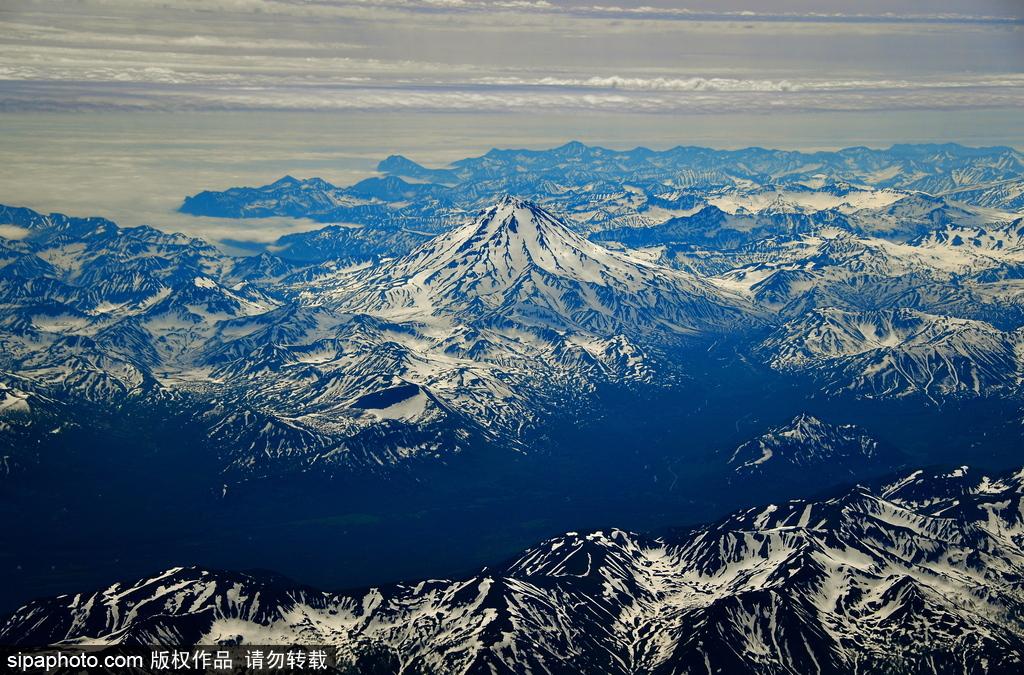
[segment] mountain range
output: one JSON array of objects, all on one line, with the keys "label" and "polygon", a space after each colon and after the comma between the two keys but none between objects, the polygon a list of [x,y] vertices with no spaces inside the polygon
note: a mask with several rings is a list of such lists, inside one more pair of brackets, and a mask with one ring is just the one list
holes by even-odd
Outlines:
[{"label": "mountain range", "polygon": [[[747,672],[893,672],[1014,672],[1019,656],[1018,472],[1024,430],[1024,215],[1019,204],[1022,155],[1010,148],[911,146],[818,153],[687,148],[615,151],[573,143],[546,151],[498,150],[433,169],[394,155],[380,163],[378,175],[348,187],[288,176],[267,186],[201,193],[184,201],[183,214],[238,218],[280,216],[316,221],[249,256],[230,255],[219,243],[136,225],[0,206],[0,508],[20,555],[0,558],[5,604],[110,582],[113,564],[132,573],[202,562],[104,591],[26,605],[2,630],[8,641],[144,641],[160,634],[187,642],[265,637],[330,641],[355,662],[392,659],[427,672],[708,672]],[[268,575],[231,573],[252,559],[297,578],[330,568],[317,585],[364,590],[327,594]],[[259,541],[268,532],[321,542],[303,555],[262,555]],[[177,533],[192,559],[163,551],[144,534],[162,528]],[[962,465],[977,471],[905,473],[908,467]],[[514,557],[525,545],[568,529],[593,532],[559,537]],[[675,524],[714,521],[718,524],[664,532]],[[459,581],[391,582],[433,575]]]},{"label": "mountain range", "polygon": [[585,396],[600,380],[651,382],[656,362],[665,366],[662,385],[673,377],[666,349],[762,320],[744,299],[695,275],[593,244],[535,205],[506,197],[471,223],[436,237],[404,257],[368,269],[325,271],[312,282],[276,260],[226,257],[205,243],[144,228],[122,229],[111,223],[8,211],[27,236],[11,245],[12,261],[2,269],[8,312],[6,385],[30,412],[34,401],[119,400],[149,397],[186,399],[204,421],[228,468],[243,474],[264,466],[377,465],[459,451],[474,436],[517,443],[523,427],[537,421],[549,396]]},{"label": "mountain range", "polygon": [[962,467],[950,472],[916,471],[872,488],[860,486],[819,501],[796,500],[738,511],[714,523],[656,538],[617,530],[564,534],[528,549],[509,562],[458,580],[434,579],[337,593],[320,591],[265,574],[174,568],[149,578],[117,583],[102,590],[56,597],[26,604],[0,623],[0,642],[15,645],[135,645],[329,644],[355,672],[478,673],[835,673],[1013,673],[1024,665],[1022,513],[1024,509],[1024,470],[989,477]]},{"label": "mountain range", "polygon": [[609,236],[636,246],[635,239],[688,239],[718,247],[769,233],[790,233],[835,222],[848,229],[900,239],[910,237],[943,223],[987,222],[1021,210],[1023,156],[1009,147],[972,148],[956,145],[898,145],[885,150],[850,148],[836,152],[805,153],[754,148],[732,151],[682,146],[659,152],[641,148],[621,152],[574,142],[548,150],[492,150],[482,156],[460,160],[443,169],[429,169],[401,156],[391,156],[378,164],[379,175],[344,188],[318,178],[298,179],[288,175],[266,186],[203,192],[184,199],[182,213],[233,218],[277,216],[303,217],[332,226],[314,233],[286,235],[273,248],[278,255],[301,262],[336,260],[377,262],[382,256],[402,255],[432,235],[485,209],[497,193],[521,194],[547,209],[557,211],[586,234],[616,230]]},{"label": "mountain range", "polygon": [[[266,187],[206,194],[186,201],[187,212],[214,214],[201,204],[253,204],[229,215],[302,215],[369,199],[382,216],[359,224],[333,225],[290,241],[305,252],[289,258],[287,246],[246,258],[227,256],[208,242],[146,228],[5,207],[0,216],[25,234],[4,243],[0,296],[6,307],[2,377],[9,414],[7,467],[33,464],[23,451],[27,419],[40,410],[40,433],[61,415],[73,421],[75,402],[167,400],[203,429],[229,480],[297,471],[379,470],[421,459],[440,460],[484,443],[520,451],[556,416],[588,403],[604,385],[668,390],[690,381],[703,352],[723,345],[782,375],[809,380],[828,397],[917,398],[937,405],[950,398],[1019,399],[1024,363],[1021,271],[1024,267],[1024,226],[1020,215],[910,190],[955,174],[960,182],[1016,172],[1020,157],[1007,149],[897,148],[884,153],[847,152],[809,156],[782,153],[616,152],[574,144],[542,152],[500,151],[435,174],[392,157],[381,167],[419,181],[411,192],[395,174],[339,191],[321,179],[284,178]],[[506,196],[469,215],[488,190],[522,183],[560,216],[532,201]],[[645,217],[611,215],[602,183],[618,175],[619,205]],[[395,204],[437,207],[429,218],[418,214],[414,237]],[[932,178],[898,179],[916,162],[932,167]],[[579,211],[580,203],[630,225],[618,226]],[[377,227],[402,235],[402,247],[374,236]],[[698,160],[709,166],[699,181],[682,168]]]}]

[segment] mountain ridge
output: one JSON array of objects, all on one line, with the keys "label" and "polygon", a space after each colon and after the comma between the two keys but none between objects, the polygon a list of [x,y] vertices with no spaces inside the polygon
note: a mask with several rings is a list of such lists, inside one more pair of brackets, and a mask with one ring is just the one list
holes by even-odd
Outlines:
[{"label": "mountain ridge", "polygon": [[1024,602],[1019,583],[1024,554],[1014,537],[1024,528],[1019,509],[1024,502],[1023,470],[989,478],[962,467],[942,474],[916,471],[873,489],[860,486],[820,502],[799,500],[741,510],[714,523],[658,539],[616,530],[565,534],[532,547],[510,562],[463,580],[431,580],[339,593],[324,593],[277,578],[176,567],[152,578],[115,585],[94,594],[67,595],[27,604],[0,623],[0,642],[26,645],[143,644],[172,635],[181,644],[336,644],[344,661],[396,673],[413,666],[425,672],[522,672],[542,665],[551,673],[697,673],[720,667],[731,673],[788,673],[809,668],[837,674],[898,670],[905,673],[1012,672],[1024,662],[1024,641],[1016,611]]},{"label": "mountain ridge", "polygon": [[[948,222],[966,213],[975,219],[992,219],[996,213],[1019,213],[1023,190],[1024,158],[1016,151],[999,148],[974,149],[961,146],[894,146],[888,150],[850,149],[837,152],[802,153],[755,148],[727,151],[682,146],[661,152],[642,148],[619,152],[575,142],[547,150],[492,150],[480,156],[456,161],[446,168],[430,169],[395,154],[378,165],[380,175],[345,188],[314,179],[193,195],[185,200],[180,210],[197,215],[236,217],[286,216],[308,218],[321,223],[346,226],[335,231],[338,243],[320,237],[321,259],[355,244],[355,260],[377,261],[381,247],[391,255],[405,255],[416,242],[409,241],[409,231],[434,234],[486,207],[490,196],[504,192],[528,194],[543,207],[566,214],[589,235],[661,225],[674,218],[686,217],[696,203],[706,206],[731,195],[781,189],[832,192],[876,193],[880,199],[888,193],[899,192],[908,203],[892,213],[869,209],[855,218],[857,228],[884,226],[885,236],[905,239],[925,232],[934,222]],[[284,257],[308,258],[315,253],[317,238],[291,235],[275,245]],[[790,205],[792,214],[822,222],[848,213]],[[779,227],[770,220],[780,215],[768,210],[759,215],[761,227]],[[371,238],[379,242],[376,251],[368,243]],[[924,197],[932,199],[931,208],[921,201]]]}]

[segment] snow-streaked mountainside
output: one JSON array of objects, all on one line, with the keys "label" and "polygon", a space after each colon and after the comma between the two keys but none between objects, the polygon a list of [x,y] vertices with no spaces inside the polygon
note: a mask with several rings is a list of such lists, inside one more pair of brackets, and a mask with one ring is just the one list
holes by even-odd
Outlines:
[{"label": "snow-streaked mountainside", "polygon": [[[524,437],[542,430],[552,415],[586,409],[594,392],[609,384],[655,390],[688,382],[700,358],[724,340],[746,358],[785,374],[811,378],[828,396],[915,397],[937,403],[947,397],[1019,397],[1024,347],[1024,227],[1020,216],[908,190],[905,184],[867,180],[846,161],[847,172],[792,174],[797,168],[724,175],[668,196],[666,172],[679,167],[656,153],[618,153],[577,145],[540,153],[498,152],[433,176],[452,188],[472,184],[472,200],[441,208],[442,188],[390,178],[369,180],[328,199],[324,181],[287,178],[257,191],[260,205],[286,199],[290,215],[309,215],[304,209],[373,200],[378,220],[329,226],[254,257],[230,257],[207,242],[157,230],[4,207],[0,217],[25,235],[0,241],[1,381],[6,389],[1,432],[9,467],[33,463],[18,450],[33,433],[60,432],[58,418],[77,405],[174,405],[202,427],[230,477],[294,471],[389,467],[418,458],[443,459],[478,444],[524,449]],[[940,172],[994,162],[992,152],[946,149]],[[525,187],[569,217],[558,217],[530,200],[493,197],[489,189]],[[390,199],[435,210],[431,216],[397,216]],[[242,189],[201,199],[211,204],[255,194]],[[607,206],[608,198],[647,216],[639,221]],[[412,172],[408,163],[392,160],[383,164]],[[702,153],[677,153],[689,163]],[[466,209],[486,203],[472,218]]]},{"label": "snow-streaked mountainside", "polygon": [[[539,205],[566,214],[587,234],[614,229],[617,240],[659,239],[658,227],[677,234],[690,229],[692,238],[718,245],[757,234],[799,231],[813,225],[840,221],[858,230],[903,240],[943,222],[988,222],[1019,211],[1024,157],[1010,147],[970,148],[954,145],[895,146],[887,150],[851,148],[836,152],[803,153],[752,148],[732,152],[682,146],[660,152],[642,148],[621,152],[574,142],[548,150],[493,150],[482,156],[461,160],[444,169],[429,169],[401,156],[392,156],[378,164],[380,175],[343,188],[317,178],[302,180],[289,176],[262,187],[203,192],[183,201],[183,213],[223,217],[300,216],[336,226],[310,235],[288,235],[274,247],[283,257],[302,261],[336,259],[376,261],[383,255],[402,255],[430,235],[487,207],[495,193],[526,194]],[[706,225],[719,218],[713,239]]]},{"label": "snow-streaked mountainside", "polygon": [[524,432],[565,401],[584,400],[600,382],[667,386],[684,371],[665,358],[668,349],[764,321],[756,309],[741,297],[687,273],[588,242],[538,206],[506,197],[473,222],[429,241],[402,258],[367,269],[319,270],[314,278],[272,257],[230,258],[206,244],[145,228],[121,229],[111,223],[8,211],[30,234],[10,244],[11,260],[0,270],[6,313],[4,374],[14,410],[32,412],[31,394],[63,401],[115,402],[146,397],[192,405],[230,473],[239,475],[322,466],[382,466],[418,457],[439,457],[483,441],[516,446]]},{"label": "snow-streaked mountainside", "polygon": [[889,453],[879,442],[856,425],[846,424],[838,425],[825,422],[815,416],[803,413],[781,426],[771,428],[759,436],[738,446],[727,461],[739,476],[762,479],[766,477],[795,476],[805,480],[811,474],[821,481],[826,475],[838,478],[858,475],[868,468],[877,469],[891,465],[895,458],[884,456]]},{"label": "snow-streaked mountainside", "polygon": [[1024,220],[1011,201],[958,198],[1021,178],[1021,156],[1012,149],[922,145],[808,154],[754,149],[724,152],[695,148],[619,152],[573,143],[546,151],[499,150],[432,170],[396,156],[381,163],[381,175],[342,189],[319,179],[284,178],[268,186],[204,193],[186,201],[185,212],[223,216],[302,215],[328,224],[319,231],[289,235],[260,255],[233,258],[209,242],[144,227],[122,228],[108,221],[0,207],[8,238],[0,239],[0,445],[5,468],[39,463],[30,440],[67,432],[79,420],[124,409],[166,409],[198,426],[230,480],[282,472],[387,468],[421,459],[444,460],[475,446],[523,450],[557,417],[591,416],[596,395],[612,386],[650,395],[715,384],[698,380],[709,364],[739,362],[812,385],[829,397],[916,399],[935,406],[950,398],[1020,399],[1024,357]]},{"label": "snow-streaked mountainside", "polygon": [[61,596],[26,604],[0,624],[0,642],[18,644],[329,644],[364,673],[721,673],[769,675],[777,673],[1016,673],[1024,666],[1022,514],[1024,510],[1024,470],[990,478],[964,467],[948,473],[915,472],[875,488],[857,487],[828,500],[785,502],[739,511],[715,523],[658,539],[616,530],[559,536],[527,550],[511,562],[460,580],[427,580],[341,593],[323,592],[265,575],[174,568],[148,579],[115,584],[101,591]]},{"label": "snow-streaked mountainside", "polygon": [[850,312],[834,308],[814,309],[783,325],[759,346],[760,352],[772,367],[780,370],[808,372],[819,381],[823,390],[832,393],[847,391],[870,397],[896,397],[917,393],[933,399],[955,396],[974,396],[989,392],[1019,393],[1023,376],[1021,354],[1024,349],[1024,334],[1020,329],[1008,333],[981,321],[926,314],[908,309]]},{"label": "snow-streaked mountainside", "polygon": [[688,249],[658,255],[685,269],[698,269],[712,275],[711,282],[751,298],[757,303],[773,309],[783,318],[796,317],[815,307],[835,307],[851,310],[912,309],[939,314],[983,320],[1002,326],[1015,327],[1022,323],[1020,273],[1024,251],[1020,243],[1022,220],[983,228],[954,225],[940,226],[909,242],[897,243],[874,237],[858,236],[833,225],[791,238],[769,237],[727,253]]},{"label": "snow-streaked mountainside", "polygon": [[439,236],[406,257],[361,274],[323,280],[323,289],[303,294],[307,301],[371,311],[390,318],[456,317],[468,323],[494,323],[518,330],[544,330],[601,335],[629,333],[638,337],[649,331],[680,334],[699,333],[711,327],[732,327],[745,322],[744,314],[753,310],[738,296],[685,272],[673,270],[623,252],[611,251],[578,235],[538,206],[506,196],[476,221]]}]

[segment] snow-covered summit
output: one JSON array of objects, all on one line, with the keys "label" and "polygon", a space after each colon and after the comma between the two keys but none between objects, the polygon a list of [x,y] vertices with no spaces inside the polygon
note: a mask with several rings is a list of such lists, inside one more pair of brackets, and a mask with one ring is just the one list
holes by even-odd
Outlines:
[{"label": "snow-covered summit", "polygon": [[549,212],[530,202],[506,195],[484,213],[477,221],[437,238],[406,263],[405,270],[410,276],[422,277],[427,284],[443,289],[478,279],[485,285],[479,292],[501,292],[525,275],[536,272],[599,285],[606,285],[643,276],[646,265],[633,260],[621,253],[615,253],[576,234]]},{"label": "snow-covered summit", "polygon": [[490,315],[525,326],[581,330],[606,336],[620,332],[643,333],[654,331],[683,334],[750,321],[745,301],[690,274],[647,261],[643,257],[606,248],[579,235],[552,214],[533,203],[506,195],[472,222],[435,237],[406,256],[357,275],[339,274],[332,291],[306,294],[312,302],[329,301],[344,307],[380,313],[391,318],[420,318],[457,315],[475,322]]}]

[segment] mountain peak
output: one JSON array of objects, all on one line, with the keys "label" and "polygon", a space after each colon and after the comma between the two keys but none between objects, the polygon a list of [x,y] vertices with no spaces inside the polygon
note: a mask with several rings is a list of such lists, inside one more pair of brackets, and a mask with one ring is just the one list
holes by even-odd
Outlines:
[{"label": "mountain peak", "polygon": [[535,203],[506,193],[495,204],[483,212],[483,217],[477,220],[479,225],[491,225],[510,228],[514,231],[518,231],[518,225],[536,223],[540,226],[554,227],[569,232],[569,228],[552,214]]},{"label": "mountain peak", "polygon": [[793,475],[793,467],[812,469],[819,474],[834,472],[837,477],[855,475],[866,468],[881,468],[886,460],[881,454],[879,443],[856,426],[830,424],[804,411],[785,424],[768,429],[764,434],[737,447],[729,461],[740,475],[764,475],[765,471],[783,471]]},{"label": "mountain peak", "polygon": [[574,232],[563,222],[537,204],[512,195],[504,195],[474,223],[454,231],[448,241],[448,254],[441,256],[446,265],[457,259],[463,267],[472,260],[474,269],[489,269],[491,274],[513,281],[524,273],[533,270],[539,270],[549,274],[600,283],[600,277],[591,273],[607,267],[618,267],[621,261],[609,251]]},{"label": "mountain peak", "polygon": [[502,220],[507,217],[516,215],[520,211],[519,218],[536,219],[543,219],[551,221],[563,228],[568,229],[566,225],[559,220],[549,211],[540,206],[535,202],[510,194],[504,194],[490,207],[484,210],[483,214],[488,215],[493,212]]},{"label": "mountain peak", "polygon": [[535,208],[539,208],[533,203],[525,199],[506,193],[500,197],[495,204],[495,207],[500,208],[504,207],[506,208],[510,207],[517,208],[530,206]]},{"label": "mountain peak", "polygon": [[579,156],[583,154],[589,149],[587,145],[577,140],[572,140],[555,149],[556,152],[568,156]]},{"label": "mountain peak", "polygon": [[437,236],[403,258],[348,280],[337,297],[345,304],[386,308],[390,315],[406,317],[414,313],[500,311],[505,318],[516,318],[524,324],[580,328],[606,335],[654,329],[686,334],[708,325],[731,324],[743,316],[732,297],[724,298],[718,290],[688,275],[621,252],[609,250],[573,231],[563,222],[533,202],[505,194],[474,221]]}]

